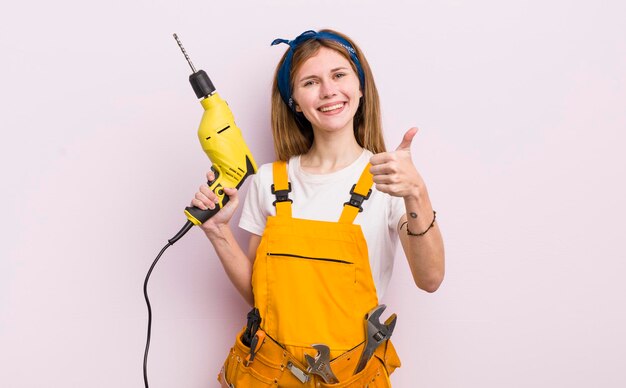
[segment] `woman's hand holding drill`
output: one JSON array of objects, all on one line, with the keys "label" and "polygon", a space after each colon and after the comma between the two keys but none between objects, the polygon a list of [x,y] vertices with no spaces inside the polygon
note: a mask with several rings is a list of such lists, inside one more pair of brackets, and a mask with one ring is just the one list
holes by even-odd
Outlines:
[{"label": "woman's hand holding drill", "polygon": [[[230,188],[224,187],[224,193],[229,196],[229,200],[223,208],[216,214],[200,226],[204,231],[206,233],[211,233],[219,231],[219,227],[228,224],[234,213],[238,205],[238,190],[235,188]],[[214,209],[219,201],[218,196],[211,190],[207,184],[203,184],[195,194],[195,195],[190,204],[203,210]],[[206,175],[208,181],[213,181],[215,178],[213,171],[209,171]]]}]

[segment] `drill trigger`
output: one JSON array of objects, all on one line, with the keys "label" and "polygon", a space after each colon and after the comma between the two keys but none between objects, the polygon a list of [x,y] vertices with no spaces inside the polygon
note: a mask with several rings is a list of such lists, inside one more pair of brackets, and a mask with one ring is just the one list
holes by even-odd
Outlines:
[{"label": "drill trigger", "polygon": [[213,171],[214,175],[214,179],[212,180],[208,180],[207,182],[208,186],[212,186],[215,181],[217,180],[220,175],[220,173],[218,169],[216,169],[213,165],[209,168]]}]

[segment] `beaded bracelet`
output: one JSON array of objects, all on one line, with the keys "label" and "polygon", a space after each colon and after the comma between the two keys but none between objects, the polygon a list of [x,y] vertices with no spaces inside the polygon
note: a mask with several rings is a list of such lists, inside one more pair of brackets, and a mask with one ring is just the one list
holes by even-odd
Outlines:
[{"label": "beaded bracelet", "polygon": [[400,229],[405,225],[407,225],[407,235],[412,236],[422,236],[426,234],[433,226],[436,220],[436,211],[433,210],[433,219],[431,223],[426,230],[420,233],[414,233],[409,230],[408,225],[408,221],[405,221],[402,225],[401,223]]}]

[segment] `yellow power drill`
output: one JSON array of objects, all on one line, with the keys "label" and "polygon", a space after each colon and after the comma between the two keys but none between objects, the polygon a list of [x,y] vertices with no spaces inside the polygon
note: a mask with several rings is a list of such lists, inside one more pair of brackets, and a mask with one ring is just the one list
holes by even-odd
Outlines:
[{"label": "yellow power drill", "polygon": [[196,70],[176,34],[173,35],[193,72],[189,77],[190,83],[204,110],[198,131],[198,137],[202,147],[212,163],[211,168],[215,175],[215,179],[208,182],[209,187],[220,198],[214,209],[202,210],[196,207],[186,207],[185,213],[189,221],[174,238],[169,240],[172,245],[193,226],[202,224],[219,211],[228,202],[229,198],[223,191],[223,187],[232,187],[239,188],[247,177],[257,172],[257,166],[244,140],[240,130],[235,123],[234,117],[228,105],[218,94],[213,84],[204,70]]},{"label": "yellow power drill", "polygon": [[240,130],[235,123],[233,115],[226,102],[215,91],[215,87],[204,70],[196,70],[176,34],[173,35],[193,72],[189,77],[192,87],[200,101],[204,111],[198,131],[198,137],[203,149],[213,164],[211,168],[215,175],[215,179],[208,182],[210,189],[214,191],[220,199],[213,210],[203,210],[196,207],[188,207],[184,209],[188,220],[180,231],[173,237],[167,243],[157,256],[149,269],[144,282],[143,290],[148,312],[148,323],[146,345],[144,354],[143,367],[144,387],[148,388],[147,363],[151,335],[152,311],[147,291],[147,287],[150,276],[155,266],[166,249],[177,241],[189,231],[193,226],[202,224],[224,207],[230,198],[223,191],[223,187],[232,187],[239,188],[247,177],[257,172],[257,166],[244,140]]}]

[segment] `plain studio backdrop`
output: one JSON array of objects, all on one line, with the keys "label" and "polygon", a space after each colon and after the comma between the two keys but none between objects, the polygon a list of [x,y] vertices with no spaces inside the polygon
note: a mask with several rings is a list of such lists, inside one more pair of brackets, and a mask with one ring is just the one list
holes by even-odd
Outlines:
[{"label": "plain studio backdrop", "polygon": [[[333,1],[100,1],[40,1],[4,4],[0,13],[0,152],[2,188],[0,192],[0,386],[10,388],[43,387],[141,387],[147,313],[142,292],[143,279],[156,254],[186,220],[182,212],[210,166],[195,137],[202,110],[187,80],[190,70],[171,33],[178,33],[197,69],[205,69],[232,110],[258,163],[274,160],[269,120],[269,95],[274,67],[287,46],[269,47],[275,37],[292,39],[306,29],[334,28],[353,37],[369,59],[380,92],[387,147],[393,151],[409,127],[421,127],[413,143],[413,159],[426,180],[446,243],[447,275],[439,291],[430,295],[414,287],[404,256],[398,251],[392,283],[383,301],[399,317],[394,339],[404,365],[391,378],[395,387],[463,388],[468,387],[625,387],[626,337],[626,260],[624,241],[626,156],[626,4],[622,1]],[[227,279],[206,237],[196,228],[167,251],[155,269],[148,289],[155,314],[148,372],[152,387],[210,387],[249,309]],[[247,244],[247,236],[235,227],[240,244]]]}]

